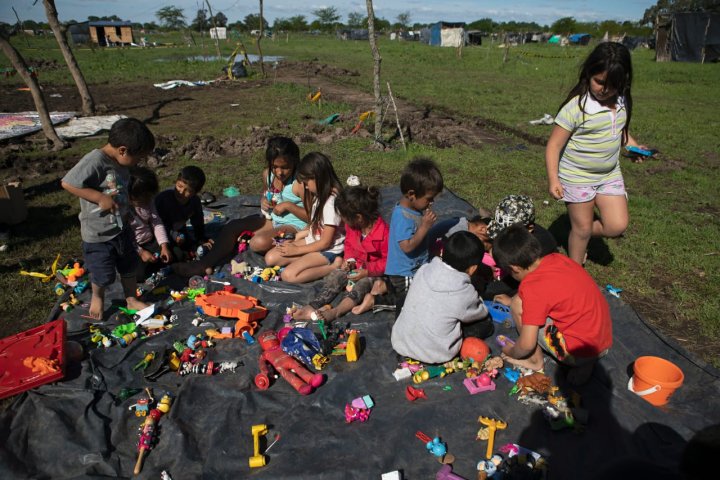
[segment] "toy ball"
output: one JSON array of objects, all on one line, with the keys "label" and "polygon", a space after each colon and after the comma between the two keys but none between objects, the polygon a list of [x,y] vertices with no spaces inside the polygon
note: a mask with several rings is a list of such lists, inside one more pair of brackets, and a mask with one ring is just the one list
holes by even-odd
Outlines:
[{"label": "toy ball", "polygon": [[460,356],[464,359],[471,359],[480,362],[484,361],[490,352],[489,348],[485,342],[482,339],[473,337],[468,337],[463,340],[460,352]]}]

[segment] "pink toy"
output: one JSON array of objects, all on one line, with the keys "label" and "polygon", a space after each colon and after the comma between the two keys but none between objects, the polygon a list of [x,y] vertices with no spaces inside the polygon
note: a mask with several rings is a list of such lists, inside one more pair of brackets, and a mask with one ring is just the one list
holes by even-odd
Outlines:
[{"label": "pink toy", "polygon": [[307,395],[322,384],[324,380],[324,376],[318,373],[314,374],[310,372],[298,361],[284,352],[281,348],[277,333],[273,330],[267,330],[258,335],[258,341],[263,351],[259,358],[259,365],[260,371],[255,378],[255,383],[258,388],[262,390],[268,389],[270,385],[269,375],[271,366],[297,391],[302,395]]},{"label": "pink toy", "polygon": [[364,395],[366,396],[355,398],[350,404],[346,404],[345,409],[345,413],[346,423],[351,423],[354,421],[364,422],[368,420],[371,410],[375,403],[369,395]]},{"label": "pink toy", "polygon": [[483,373],[478,376],[471,378],[467,378],[462,382],[468,390],[470,394],[474,395],[475,394],[487,391],[495,391],[495,384],[487,373]]},{"label": "pink toy", "polygon": [[436,480],[468,480],[464,478],[466,477],[462,477],[453,473],[451,465],[443,465],[436,475]]}]

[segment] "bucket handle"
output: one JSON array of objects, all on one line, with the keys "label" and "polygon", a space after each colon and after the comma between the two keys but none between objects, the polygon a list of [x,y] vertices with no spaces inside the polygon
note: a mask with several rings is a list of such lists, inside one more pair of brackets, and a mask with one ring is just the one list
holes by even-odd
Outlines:
[{"label": "bucket handle", "polygon": [[646,396],[661,390],[661,385],[656,385],[648,389],[641,391],[634,391],[634,384],[633,380],[634,376],[629,378],[627,389],[632,392],[639,396]]}]

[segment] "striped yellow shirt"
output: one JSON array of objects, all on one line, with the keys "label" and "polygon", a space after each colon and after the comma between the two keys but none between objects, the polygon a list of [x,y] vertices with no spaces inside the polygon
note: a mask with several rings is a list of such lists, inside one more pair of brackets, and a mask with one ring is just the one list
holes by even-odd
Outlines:
[{"label": "striped yellow shirt", "polygon": [[559,165],[559,178],[564,182],[572,184],[597,185],[622,178],[619,162],[623,129],[628,119],[623,97],[619,97],[614,112],[608,107],[602,105],[589,94],[582,97],[576,96],[561,108],[555,119],[556,124],[572,133],[561,154]]}]

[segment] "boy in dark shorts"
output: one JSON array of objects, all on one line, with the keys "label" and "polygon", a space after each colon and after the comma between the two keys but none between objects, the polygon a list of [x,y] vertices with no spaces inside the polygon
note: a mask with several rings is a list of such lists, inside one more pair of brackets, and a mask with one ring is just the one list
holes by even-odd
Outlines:
[{"label": "boy in dark shorts", "polygon": [[106,145],[87,154],[65,175],[61,182],[63,188],[80,199],[81,210],[79,215],[85,267],[90,273],[92,293],[89,315],[92,319],[99,320],[103,317],[105,288],[115,281],[117,271],[120,275],[121,283],[128,308],[138,310],[148,306],[136,298],[136,271],[139,260],[134,244],[133,234],[129,226],[130,205],[128,191],[130,176],[129,169],[153,151],[155,144],[154,136],[146,126],[137,119],[125,118],[116,122],[111,128]]}]

